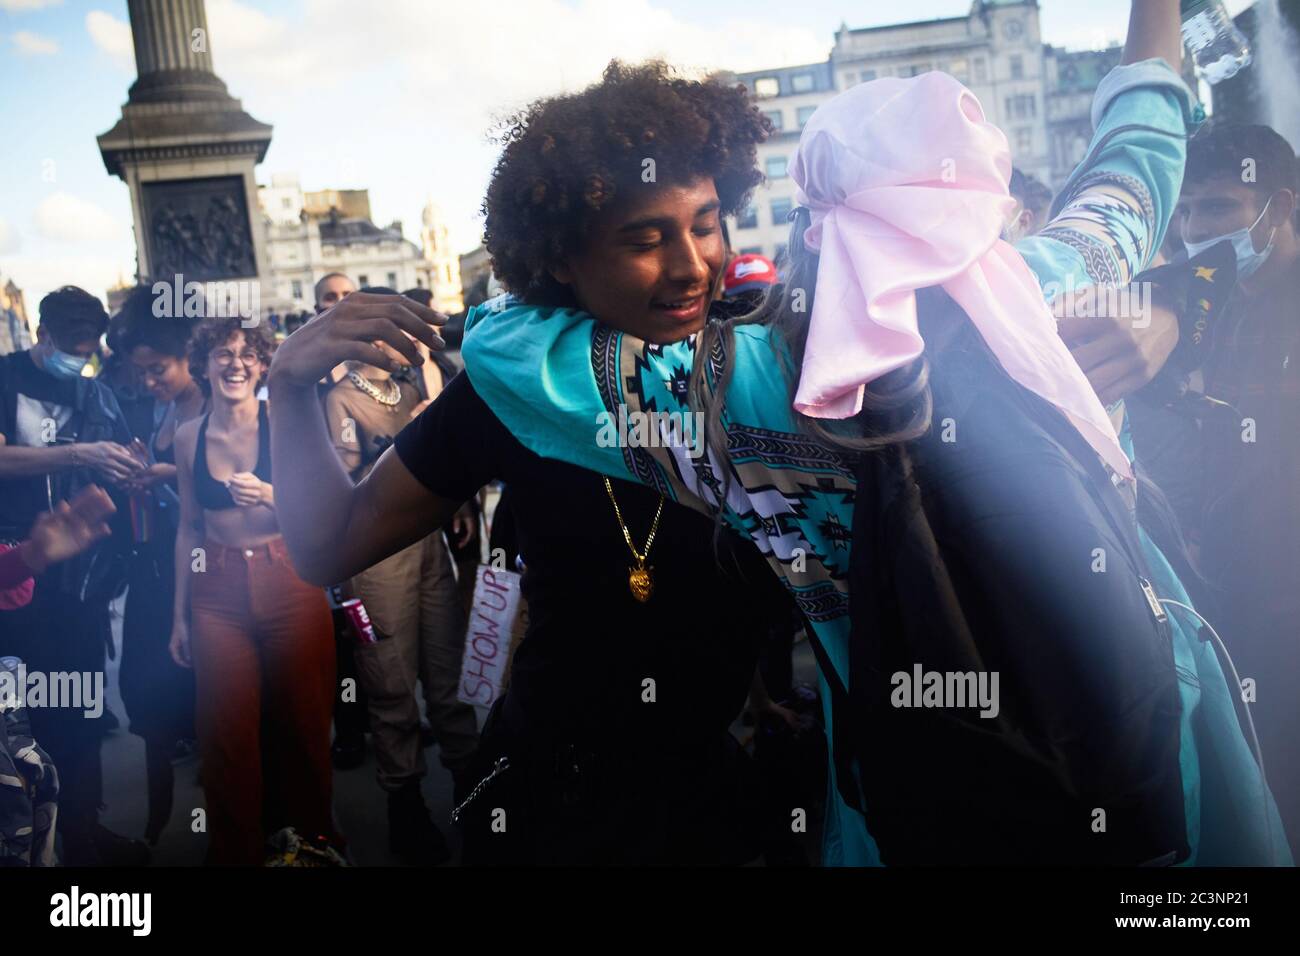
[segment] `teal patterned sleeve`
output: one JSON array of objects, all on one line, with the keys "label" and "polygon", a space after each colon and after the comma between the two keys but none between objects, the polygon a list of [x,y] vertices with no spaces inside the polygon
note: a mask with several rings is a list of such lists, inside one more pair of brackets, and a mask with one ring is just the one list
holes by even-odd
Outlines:
[{"label": "teal patterned sleeve", "polygon": [[1072,287],[1096,284],[1126,284],[1150,263],[1162,243],[1180,191],[1186,152],[1186,136],[1204,116],[1185,83],[1162,59],[1154,59],[1115,68],[1097,87],[1093,108],[1094,135],[1086,155],[1057,196],[1052,207],[1052,218],[1042,231],[1016,245],[1037,276],[1048,299]]}]

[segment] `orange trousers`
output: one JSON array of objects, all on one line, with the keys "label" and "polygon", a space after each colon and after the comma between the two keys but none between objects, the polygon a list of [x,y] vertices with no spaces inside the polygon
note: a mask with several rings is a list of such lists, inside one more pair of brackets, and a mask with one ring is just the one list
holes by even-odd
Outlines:
[{"label": "orange trousers", "polygon": [[206,568],[191,577],[191,651],[196,681],[196,721],[207,810],[210,864],[262,865],[268,828],[292,825],[304,839],[323,835],[337,842],[331,815],[332,781],[330,731],[336,667],[332,620],[323,590],[303,582],[294,571],[281,538],[251,549],[237,549],[205,541]]}]

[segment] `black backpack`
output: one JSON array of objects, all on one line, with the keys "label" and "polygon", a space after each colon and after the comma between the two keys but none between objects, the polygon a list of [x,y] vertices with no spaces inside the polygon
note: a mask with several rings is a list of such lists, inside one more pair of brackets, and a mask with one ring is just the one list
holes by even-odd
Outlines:
[{"label": "black backpack", "polygon": [[[1096,454],[1059,410],[1010,379],[953,300],[933,288],[919,297],[934,404],[932,428],[919,439],[860,456],[850,576],[851,640],[847,689],[830,678],[838,783],[845,801],[861,809],[886,864],[1172,864],[1188,856],[1179,755],[1180,705],[1169,623],[1149,583],[1134,515]],[[982,717],[978,706],[955,706],[983,673],[989,689],[998,673],[996,714]],[[912,684],[933,690],[941,677],[938,707]],[[864,414],[864,427],[887,425]]]}]

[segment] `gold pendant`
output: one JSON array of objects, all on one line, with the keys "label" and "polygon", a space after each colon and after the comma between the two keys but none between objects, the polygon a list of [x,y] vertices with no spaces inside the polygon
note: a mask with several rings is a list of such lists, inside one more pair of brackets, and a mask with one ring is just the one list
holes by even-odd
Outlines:
[{"label": "gold pendant", "polygon": [[651,570],[643,565],[638,565],[629,570],[629,587],[635,599],[642,603],[649,602],[653,589],[653,583],[651,575]]}]

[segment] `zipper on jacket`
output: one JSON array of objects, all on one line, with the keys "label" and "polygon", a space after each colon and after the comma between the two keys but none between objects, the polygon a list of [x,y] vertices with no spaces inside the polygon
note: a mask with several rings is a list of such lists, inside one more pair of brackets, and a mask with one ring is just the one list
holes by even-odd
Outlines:
[{"label": "zipper on jacket", "polygon": [[1167,615],[1159,601],[1151,584],[1145,577],[1139,576],[1138,579],[1149,606],[1157,623],[1164,624],[1167,620]]}]

